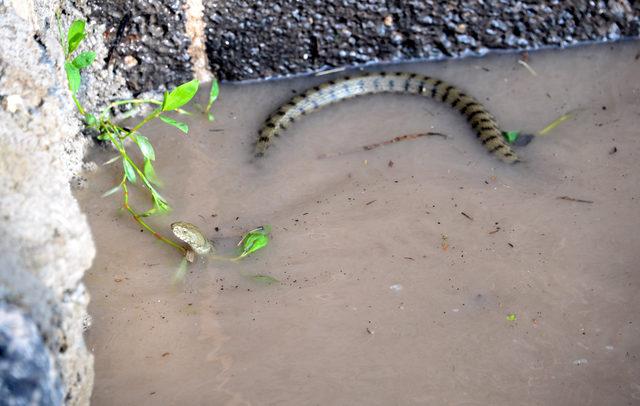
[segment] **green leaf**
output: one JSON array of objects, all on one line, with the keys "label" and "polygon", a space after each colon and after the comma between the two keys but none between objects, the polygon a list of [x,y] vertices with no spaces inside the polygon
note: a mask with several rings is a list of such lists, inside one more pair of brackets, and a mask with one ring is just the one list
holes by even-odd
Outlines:
[{"label": "green leaf", "polygon": [[155,152],[148,138],[142,135],[139,134],[135,135],[135,139],[140,149],[143,156],[149,160],[154,161],[155,159]]},{"label": "green leaf", "polygon": [[81,82],[80,71],[73,64],[69,62],[65,62],[65,65],[64,65],[69,85],[69,88],[73,94],[76,94],[80,87]]},{"label": "green leaf", "polygon": [[160,119],[166,123],[175,127],[185,133],[188,133],[189,129],[188,125],[186,123],[180,122],[169,117],[163,116],[159,116]]},{"label": "green leaf", "polygon": [[67,52],[69,56],[75,51],[81,42],[85,37],[85,21],[81,20],[75,20],[71,25],[68,32],[67,38],[68,50]]},{"label": "green leaf", "polygon": [[123,157],[122,163],[123,161],[123,166],[126,178],[132,183],[136,183],[136,175],[134,167],[133,167],[129,161],[124,158]]},{"label": "green leaf", "polygon": [[169,111],[174,110],[182,106],[190,101],[196,93],[198,89],[199,84],[198,80],[194,79],[177,87],[169,93],[165,93],[165,98],[162,107],[162,111]]},{"label": "green leaf", "polygon": [[88,126],[92,127],[96,125],[97,124],[97,120],[95,116],[93,114],[89,113],[88,113],[86,114],[85,115],[85,122]]},{"label": "green leaf", "polygon": [[519,131],[505,131],[504,133],[503,131],[503,137],[508,141],[506,142],[511,143],[515,142],[519,135]]},{"label": "green leaf", "polygon": [[274,283],[279,283],[280,281],[268,275],[255,275],[251,277],[254,281],[268,285],[270,285]]},{"label": "green leaf", "polygon": [[72,63],[76,68],[81,69],[85,68],[92,64],[97,54],[93,51],[86,51],[81,53],[77,56],[77,57],[73,59]]},{"label": "green leaf", "polygon": [[211,86],[209,98],[208,107],[209,109],[218,97],[219,93],[219,85],[217,80],[213,79]]},{"label": "green leaf", "polygon": [[240,243],[241,247],[241,252],[237,259],[243,258],[249,255],[254,252],[263,248],[268,245],[269,241],[269,237],[263,228],[259,228],[251,231],[244,236]]},{"label": "green leaf", "polygon": [[162,187],[162,183],[161,182],[158,178],[151,162],[149,159],[145,159],[143,171],[145,175],[145,176],[149,181],[150,182],[160,187]]},{"label": "green leaf", "polygon": [[515,321],[516,319],[516,315],[515,313],[511,313],[507,315],[506,318],[509,321]]},{"label": "green leaf", "polygon": [[212,113],[208,112],[207,115],[208,121],[214,121],[215,119],[214,115]]},{"label": "green leaf", "polygon": [[102,195],[103,198],[111,195],[115,193],[121,189],[121,187],[122,186],[118,185],[117,186],[109,190]]}]

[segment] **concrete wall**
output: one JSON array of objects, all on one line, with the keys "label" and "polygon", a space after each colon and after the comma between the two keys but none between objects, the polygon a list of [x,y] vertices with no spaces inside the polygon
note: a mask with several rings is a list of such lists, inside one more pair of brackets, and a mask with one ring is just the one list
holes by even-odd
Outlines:
[{"label": "concrete wall", "polygon": [[71,193],[70,178],[79,171],[86,141],[78,135],[78,123],[75,118],[61,70],[62,54],[50,27],[54,8],[52,2],[0,1],[0,135],[0,350],[0,404],[59,404],[61,399],[72,405],[88,403],[93,381],[93,358],[85,347],[82,335],[88,296],[80,280],[94,257],[94,247],[88,224]]}]

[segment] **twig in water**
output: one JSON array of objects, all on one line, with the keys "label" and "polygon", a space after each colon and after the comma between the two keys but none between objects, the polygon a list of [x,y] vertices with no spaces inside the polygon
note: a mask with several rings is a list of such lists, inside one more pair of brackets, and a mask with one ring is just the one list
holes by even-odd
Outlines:
[{"label": "twig in water", "polygon": [[[410,134],[398,136],[392,139],[381,142],[371,144],[367,145],[361,147],[362,150],[369,151],[379,147],[384,146],[402,141],[413,140],[426,136],[440,136],[447,140],[448,136],[446,134],[435,132],[428,132],[426,133]],[[322,154],[318,156],[319,159],[323,159],[336,157],[356,152],[361,149],[342,152],[331,154]]]},{"label": "twig in water", "polygon": [[468,219],[472,221],[473,221],[473,218],[464,212],[461,212],[461,216],[462,215]]},{"label": "twig in water", "polygon": [[344,67],[340,67],[338,68],[331,69],[324,71],[318,72],[313,76],[321,76],[330,74],[335,73],[341,72],[347,69]]},{"label": "twig in water", "polygon": [[538,75],[536,71],[526,62],[524,60],[520,59],[519,61],[518,59],[518,63],[525,67],[533,76],[537,77]]},{"label": "twig in water", "polygon": [[559,196],[561,197],[557,197],[557,199],[561,200],[572,201],[570,202],[586,203],[591,204],[595,202],[593,201],[580,199],[574,198],[567,196]]},{"label": "twig in water", "polygon": [[567,113],[562,115],[542,129],[542,130],[537,133],[538,136],[542,136],[545,135],[554,129],[560,124],[565,121],[574,118],[575,111],[571,111]]}]

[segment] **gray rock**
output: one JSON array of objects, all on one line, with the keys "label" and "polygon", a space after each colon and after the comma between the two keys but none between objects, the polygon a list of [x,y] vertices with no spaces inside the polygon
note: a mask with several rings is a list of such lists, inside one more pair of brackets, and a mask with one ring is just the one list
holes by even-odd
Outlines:
[{"label": "gray rock", "polygon": [[63,398],[63,389],[51,355],[42,338],[33,320],[27,317],[16,307],[0,302],[0,404],[10,406],[22,406],[37,405],[46,406],[61,405]]}]

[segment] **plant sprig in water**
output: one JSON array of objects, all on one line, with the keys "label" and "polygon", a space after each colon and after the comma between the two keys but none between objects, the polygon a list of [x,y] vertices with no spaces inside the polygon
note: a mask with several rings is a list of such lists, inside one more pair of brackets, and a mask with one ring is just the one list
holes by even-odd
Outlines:
[{"label": "plant sprig in water", "polygon": [[[144,221],[145,217],[167,213],[171,210],[170,205],[158,190],[162,185],[156,174],[154,166],[156,155],[151,141],[139,132],[143,126],[157,118],[185,133],[190,132],[187,124],[164,115],[169,112],[176,112],[180,114],[191,114],[181,108],[190,101],[198,91],[199,83],[196,79],[182,84],[169,92],[165,92],[162,100],[142,99],[121,100],[112,103],[96,115],[86,111],[77,96],[81,86],[81,71],[89,67],[97,57],[94,51],[75,53],[86,36],[85,28],[86,22],[81,20],[73,21],[64,37],[59,12],[57,16],[60,41],[65,57],[64,66],[72,98],[87,127],[97,130],[99,140],[108,141],[118,151],[123,173],[121,180],[118,185],[106,192],[103,197],[122,191],[122,208],[126,210],[137,223],[158,239],[174,248],[184,255],[188,251],[184,247],[165,237]],[[144,105],[156,106],[154,110],[146,115],[137,125],[130,129],[116,124],[109,113],[113,108],[124,105],[133,107]],[[141,213],[131,205],[129,186],[141,186],[151,198],[152,207]],[[137,163],[128,152],[126,142],[128,140],[132,141],[140,151],[143,159],[141,164]],[[214,79],[207,110],[211,108],[218,94],[218,85]]]}]

